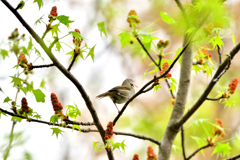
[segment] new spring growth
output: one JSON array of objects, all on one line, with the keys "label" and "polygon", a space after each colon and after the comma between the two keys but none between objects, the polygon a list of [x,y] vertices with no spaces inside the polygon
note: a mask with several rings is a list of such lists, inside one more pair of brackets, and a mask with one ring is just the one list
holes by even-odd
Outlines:
[{"label": "new spring growth", "polygon": [[[168,62],[164,62],[162,68],[162,70],[158,73],[160,74],[164,73],[169,67],[169,66]],[[168,78],[172,76],[169,72],[166,76]]]},{"label": "new spring growth", "polygon": [[24,68],[24,74],[27,75],[28,73],[32,73],[32,70],[31,72],[32,68],[31,68],[32,64],[27,62],[29,61],[27,60],[25,55],[26,54],[22,53],[18,56],[18,63],[20,67]]},{"label": "new spring growth", "polygon": [[239,79],[236,77],[229,83],[228,88],[228,93],[230,94],[234,94],[235,91],[238,84]]},{"label": "new spring growth", "polygon": [[19,36],[18,28],[16,28],[11,34],[8,38],[9,40],[13,40]]},{"label": "new spring growth", "polygon": [[[80,53],[80,47],[83,40],[82,38],[75,38],[73,35],[73,44],[75,45],[74,54],[75,54],[79,55]],[[75,31],[79,33],[80,34],[81,34],[79,29],[75,29]]]},{"label": "new spring growth", "polygon": [[138,154],[134,154],[134,155],[132,159],[133,160],[139,160],[139,158]]},{"label": "new spring growth", "polygon": [[222,139],[225,135],[225,133],[223,131],[223,126],[222,121],[219,117],[218,119],[217,117],[215,127],[213,127],[213,129],[212,136],[214,137],[208,137],[207,139],[208,143],[212,146],[214,146],[216,142],[218,139]]},{"label": "new spring growth", "polygon": [[53,6],[51,11],[50,12],[49,17],[48,15],[49,21],[50,23],[46,25],[47,29],[52,29],[52,26],[51,25],[54,20],[56,20],[57,15],[58,15],[57,11],[57,7],[55,6]]},{"label": "new spring growth", "polygon": [[135,26],[140,24],[141,22],[140,18],[139,20],[135,10],[130,10],[130,12],[128,14],[127,22],[129,23],[129,27],[131,28],[135,28]]},{"label": "new spring growth", "polygon": [[62,110],[63,108],[56,95],[57,94],[51,93],[51,100],[53,108],[55,112],[55,115],[56,113],[59,117],[63,116],[64,118],[64,115]]},{"label": "new spring growth", "polygon": [[154,148],[153,150],[152,146],[148,146],[147,151],[147,160],[157,160],[157,157],[155,153],[154,152]]},{"label": "new spring growth", "polygon": [[21,114],[25,113],[26,113],[26,114],[30,112],[29,107],[27,101],[27,100],[24,96],[21,101],[21,108],[19,112],[19,114],[23,115]]},{"label": "new spring growth", "polygon": [[104,138],[105,140],[110,139],[112,138],[113,134],[113,123],[110,121],[107,126],[107,128],[105,132],[105,137]]},{"label": "new spring growth", "polygon": [[197,58],[197,63],[196,64],[204,65],[206,60],[208,60],[212,58],[212,55],[208,53],[208,49],[205,45],[198,53]]},{"label": "new spring growth", "polygon": [[164,40],[159,40],[159,42],[157,44],[157,48],[160,49],[166,48],[169,44],[169,40],[163,41]]}]

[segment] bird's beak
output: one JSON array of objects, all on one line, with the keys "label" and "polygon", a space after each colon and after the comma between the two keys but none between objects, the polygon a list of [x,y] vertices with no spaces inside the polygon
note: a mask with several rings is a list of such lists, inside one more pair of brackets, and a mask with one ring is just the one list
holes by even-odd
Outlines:
[{"label": "bird's beak", "polygon": [[138,88],[138,86],[134,83],[133,83],[136,88]]}]

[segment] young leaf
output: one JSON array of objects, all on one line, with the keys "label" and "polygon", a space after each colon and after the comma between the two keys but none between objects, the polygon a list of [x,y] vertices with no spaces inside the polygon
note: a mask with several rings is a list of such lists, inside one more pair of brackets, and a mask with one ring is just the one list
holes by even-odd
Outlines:
[{"label": "young leaf", "polygon": [[41,88],[45,89],[45,82],[43,78],[40,84],[40,88]]},{"label": "young leaf", "polygon": [[119,37],[120,35],[121,48],[123,48],[127,45],[126,44],[130,43],[131,37],[128,33],[123,32],[118,35]]},{"label": "young leaf", "polygon": [[57,139],[58,137],[58,135],[61,134],[62,136],[62,132],[65,132],[58,128],[51,128],[53,131],[52,135],[56,134]]},{"label": "young leaf", "polygon": [[72,130],[73,132],[75,127],[77,129],[81,132],[80,126],[78,125],[72,125]]},{"label": "young leaf", "polygon": [[67,114],[70,118],[75,119],[76,119],[77,116],[81,116],[81,113],[76,104],[74,105],[76,106],[70,105],[65,106],[65,108],[69,108],[67,110]]},{"label": "young leaf", "polygon": [[10,57],[8,55],[8,51],[3,49],[0,49],[0,54],[3,58],[3,61],[6,57]]},{"label": "young leaf", "polygon": [[58,123],[58,120],[59,118],[57,114],[53,114],[55,115],[51,116],[50,121],[51,124],[52,122],[54,126],[56,124],[54,123]]},{"label": "young leaf", "polygon": [[37,23],[41,24],[41,22],[43,18],[43,17],[45,14],[39,18],[34,24],[37,25]]},{"label": "young leaf", "polygon": [[30,51],[31,50],[33,46],[32,39],[30,36],[28,45],[27,50]]},{"label": "young leaf", "polygon": [[44,104],[45,100],[45,94],[39,89],[34,90],[34,88],[32,91],[34,95],[37,102],[43,102]]},{"label": "young leaf", "polygon": [[57,16],[57,18],[60,22],[61,23],[67,26],[67,29],[69,27],[69,23],[75,22],[70,20],[69,21],[69,16],[61,15],[59,16]]},{"label": "young leaf", "polygon": [[22,118],[13,116],[12,117],[11,121],[16,120],[19,122],[23,121],[22,120]]},{"label": "young leaf", "polygon": [[37,3],[39,7],[39,11],[41,7],[43,3],[42,4],[42,0],[34,0],[33,4],[34,3],[37,2]]},{"label": "young leaf", "polygon": [[175,20],[168,16],[169,15],[165,12],[161,11],[160,14],[163,20],[164,21],[169,24],[177,23],[175,21]]},{"label": "young leaf", "polygon": [[100,32],[101,38],[102,36],[102,32],[107,38],[105,26],[105,22],[103,22],[105,21],[101,22],[97,24],[98,28],[98,29]]},{"label": "young leaf", "polygon": [[1,120],[1,115],[2,113],[5,117],[6,116],[8,115],[0,110],[0,118]]},{"label": "young leaf", "polygon": [[87,56],[86,57],[86,58],[90,55],[94,63],[94,49],[96,45],[94,45],[90,50]]},{"label": "young leaf", "polygon": [[59,53],[60,51],[60,50],[62,47],[59,42],[58,40],[56,43],[56,48]]},{"label": "young leaf", "polygon": [[58,27],[61,25],[58,24],[54,25],[53,25],[51,30],[52,34],[53,37],[54,33],[55,33],[55,34],[58,38],[58,32],[60,32],[61,33]]},{"label": "young leaf", "polygon": [[8,97],[7,97],[5,98],[3,103],[7,103],[8,102],[13,100]]},{"label": "young leaf", "polygon": [[219,144],[217,145],[212,153],[213,156],[216,152],[217,154],[218,157],[219,155],[223,157],[228,156],[229,156],[231,148],[229,144],[230,143],[227,143],[223,144]]}]

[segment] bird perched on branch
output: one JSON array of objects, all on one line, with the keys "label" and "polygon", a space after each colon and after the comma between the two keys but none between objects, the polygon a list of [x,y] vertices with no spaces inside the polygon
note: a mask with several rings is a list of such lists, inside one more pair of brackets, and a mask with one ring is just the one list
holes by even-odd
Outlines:
[{"label": "bird perched on branch", "polygon": [[134,88],[137,87],[134,83],[135,82],[131,79],[127,79],[125,80],[124,80],[121,86],[117,86],[113,88],[108,91],[97,96],[96,98],[102,98],[107,97],[107,96],[111,98],[111,99],[115,105],[118,111],[119,112],[120,112],[116,104],[117,102],[117,104],[121,104],[127,102],[135,93],[135,92]]}]

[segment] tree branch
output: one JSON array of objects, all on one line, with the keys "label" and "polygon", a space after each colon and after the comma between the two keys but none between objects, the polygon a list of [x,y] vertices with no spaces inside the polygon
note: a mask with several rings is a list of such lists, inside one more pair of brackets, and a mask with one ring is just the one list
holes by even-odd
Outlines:
[{"label": "tree branch", "polygon": [[225,159],[226,160],[236,160],[240,158],[240,154],[236,155],[236,156]]},{"label": "tree branch", "polygon": [[182,147],[183,156],[184,160],[188,159],[186,157],[185,148],[185,144],[184,140],[185,142],[184,137],[184,128],[185,127],[181,126],[181,133]]},{"label": "tree branch", "polygon": [[76,59],[77,55],[78,54],[74,54],[74,56],[67,70],[70,71]]},{"label": "tree branch", "polygon": [[199,148],[190,155],[186,160],[189,160],[190,159],[196,154],[203,149],[207,148],[211,146],[212,145],[208,144]]},{"label": "tree branch", "polygon": [[118,114],[116,118],[113,121],[113,125],[115,125],[118,120],[125,110],[130,102],[138,96],[143,93],[144,93],[145,88],[147,88],[147,87],[161,78],[165,77],[173,67],[178,60],[187,48],[188,47],[190,42],[188,41],[185,46],[184,46],[182,50],[179,54],[173,61],[172,63],[166,71],[160,75],[161,76],[156,77],[147,83],[136,93],[126,102],[121,110]]},{"label": "tree branch", "polygon": [[[45,52],[49,57],[52,61],[55,66],[74,84],[82,96],[85,102],[87,107],[90,112],[94,122],[96,123],[96,126],[101,136],[103,142],[106,143],[104,138],[105,134],[105,132],[102,126],[97,114],[89,97],[85,90],[76,78],[62,66],[62,65],[56,58],[51,51],[46,45],[45,43],[35,32],[25,21],[17,11],[5,0],[1,0],[4,4],[16,17],[21,23],[28,31],[36,41],[42,47]],[[108,150],[106,150],[107,154],[109,159],[112,160],[114,159],[112,152]]]},{"label": "tree branch", "polygon": [[147,140],[154,143],[158,145],[161,145],[160,141],[154,139],[149,137],[138,135],[130,133],[119,132],[113,131],[114,134],[119,135],[131,136],[139,139]]},{"label": "tree branch", "polygon": [[221,51],[219,45],[217,45],[219,58],[219,64],[223,63],[222,62],[222,60]]},{"label": "tree branch", "polygon": [[229,54],[230,54],[219,67],[216,72],[212,79],[205,90],[201,96],[197,101],[188,111],[183,117],[176,122],[175,126],[178,127],[182,126],[196,111],[202,104],[206,99],[208,95],[211,91],[219,79],[222,75],[222,74],[226,72],[226,68],[227,70],[229,67],[229,63],[238,52],[240,49],[240,41],[231,51]]},{"label": "tree branch", "polygon": [[35,68],[40,68],[51,67],[55,65],[53,64],[48,64],[46,65],[38,65],[34,66],[32,65],[28,68],[31,70]]}]

